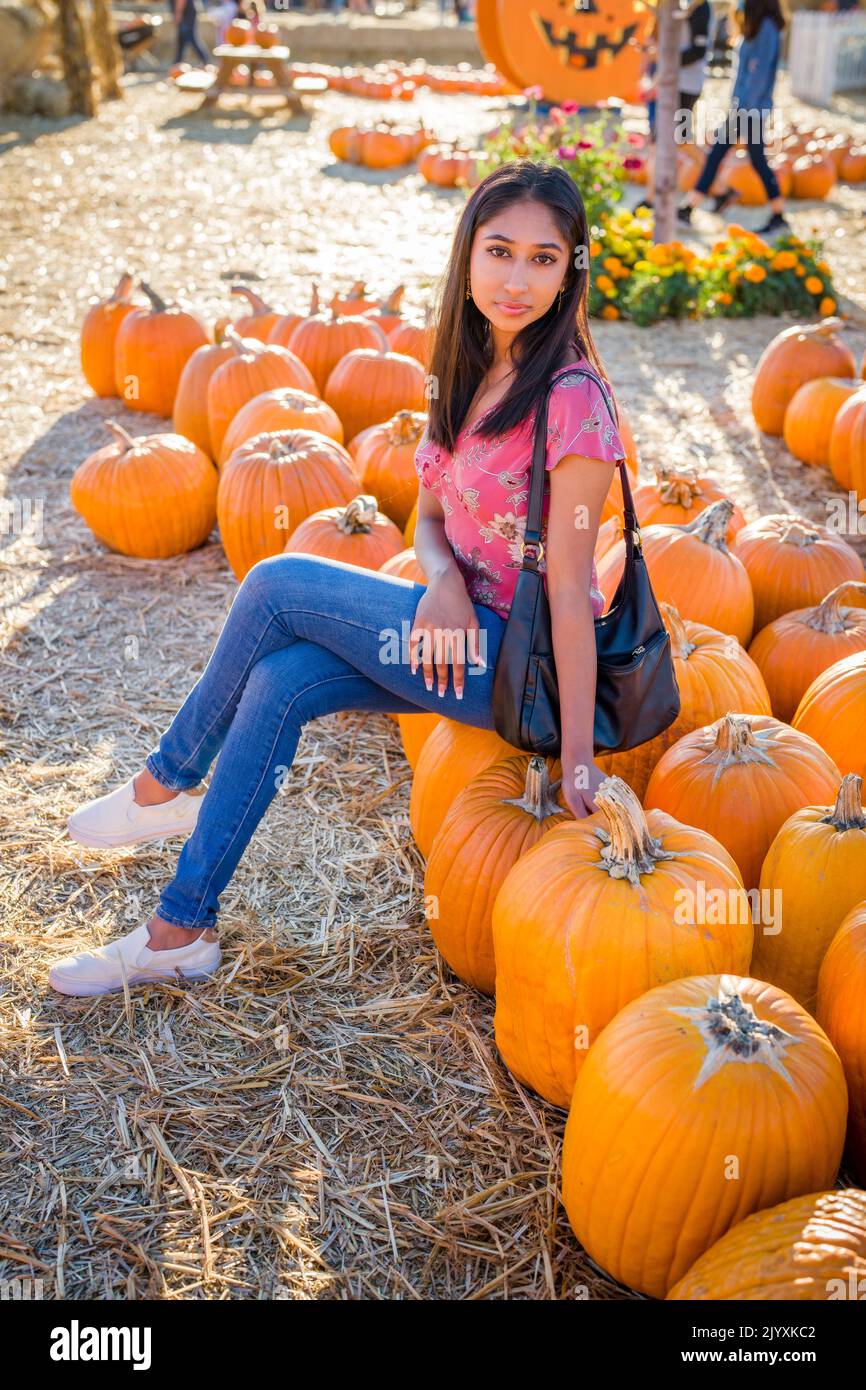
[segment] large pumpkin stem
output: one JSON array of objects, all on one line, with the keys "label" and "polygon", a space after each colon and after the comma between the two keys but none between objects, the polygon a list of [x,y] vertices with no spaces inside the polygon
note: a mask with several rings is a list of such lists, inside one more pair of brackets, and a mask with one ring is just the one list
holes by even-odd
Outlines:
[{"label": "large pumpkin stem", "polygon": [[695,473],[677,473],[660,469],[657,473],[657,490],[660,500],[667,505],[676,504],[687,510],[691,509],[694,499],[703,495],[701,487]]},{"label": "large pumpkin stem", "polygon": [[696,644],[690,641],[683,619],[676,608],[670,604],[663,602],[660,605],[665,626],[669,633],[681,660],[686,661],[696,649]]},{"label": "large pumpkin stem", "polygon": [[717,996],[709,996],[704,1005],[673,1007],[670,1011],[692,1021],[701,1033],[707,1045],[704,1061],[694,1083],[696,1089],[729,1062],[749,1062],[770,1068],[787,1076],[784,1060],[785,1052],[798,1040],[783,1029],[757,1016],[751,1003],[742,999],[733,980],[722,978]]},{"label": "large pumpkin stem", "polygon": [[523,794],[516,798],[504,798],[502,804],[517,806],[540,822],[555,814],[563,814],[563,808],[556,802],[555,795],[561,784],[561,778],[551,785],[547,761],[539,755],[535,755],[530,759],[527,769]]},{"label": "large pumpkin stem", "polygon": [[237,354],[255,357],[272,350],[273,345],[265,343],[253,338],[244,338],[233,324],[229,324],[224,331],[223,341],[231,346]]},{"label": "large pumpkin stem", "polygon": [[774,766],[773,760],[759,745],[756,739],[750,716],[729,713],[718,721],[714,750],[718,763],[713,782],[717,781],[721,773],[734,764],[759,763]]},{"label": "large pumpkin stem", "polygon": [[308,317],[315,317],[320,311],[320,305],[318,285],[315,282],[312,286],[310,306]]},{"label": "large pumpkin stem", "polygon": [[113,419],[108,419],[105,423],[107,428],[111,430],[115,435],[123,444],[127,450],[136,447],[136,441],[123,426]]},{"label": "large pumpkin stem", "polygon": [[368,494],[360,494],[349,502],[337,520],[337,527],[346,535],[369,533],[375,522],[378,510],[377,498]]},{"label": "large pumpkin stem", "polygon": [[796,518],[787,525],[780,538],[781,542],[795,545],[802,548],[815,543],[819,538],[818,532],[812,529],[808,523]]},{"label": "large pumpkin stem", "polygon": [[727,498],[723,498],[707,507],[693,522],[685,524],[682,528],[709,546],[727,553],[726,534],[734,508],[733,502]]},{"label": "large pumpkin stem", "polygon": [[625,878],[638,887],[641,874],[653,872],[656,862],[674,857],[672,852],[664,850],[660,841],[651,835],[644,811],[634,791],[620,778],[613,776],[604,778],[595,794],[595,802],[605,815],[608,827],[607,831],[599,828],[595,831],[606,843],[600,853],[599,867],[616,879]]},{"label": "large pumpkin stem", "polygon": [[149,284],[142,279],[139,283],[139,287],[149,300],[153,310],[156,312],[166,312],[168,308],[167,304]]},{"label": "large pumpkin stem", "polygon": [[422,413],[408,410],[399,410],[388,423],[388,437],[390,445],[395,446],[414,444],[419,439],[425,428],[426,418]]},{"label": "large pumpkin stem", "polygon": [[115,289],[109,298],[109,303],[129,303],[133,288],[134,280],[132,275],[128,273],[124,273],[121,277]]},{"label": "large pumpkin stem", "polygon": [[843,330],[846,326],[843,320],[838,317],[831,316],[824,319],[809,330],[814,336],[825,337],[831,337],[837,332]]},{"label": "large pumpkin stem", "polygon": [[238,284],[231,286],[230,293],[246,300],[253,314],[264,314],[273,312],[272,308],[254,291],[244,285]]},{"label": "large pumpkin stem", "polygon": [[858,581],[850,581],[841,584],[827,594],[823,600],[812,610],[804,620],[805,625],[816,631],[829,634],[837,634],[847,631],[851,624],[847,619],[848,610],[841,606],[841,596],[852,591],[866,596],[866,583]]},{"label": "large pumpkin stem", "polygon": [[833,825],[837,831],[843,832],[853,828],[866,830],[866,817],[862,803],[862,778],[854,773],[849,773],[842,778],[834,809],[831,814],[821,819],[822,823]]},{"label": "large pumpkin stem", "polygon": [[398,314],[400,310],[400,305],[405,289],[405,285],[398,285],[392,292],[390,296],[385,299],[381,305],[381,312],[384,314]]}]

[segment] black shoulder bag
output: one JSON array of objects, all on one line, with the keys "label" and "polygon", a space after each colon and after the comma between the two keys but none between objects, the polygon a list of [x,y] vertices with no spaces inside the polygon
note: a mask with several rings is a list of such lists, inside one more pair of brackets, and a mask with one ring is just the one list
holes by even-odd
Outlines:
[{"label": "black shoulder bag", "polygon": [[[669,727],[680,711],[680,698],[668,636],[652,589],[644,558],[625,460],[618,462],[624,501],[625,568],[609,611],[594,621],[597,658],[594,752],[625,751],[643,743]],[[561,749],[560,700],[554,656],[550,608],[538,562],[544,556],[540,533],[546,464],[549,395],[555,384],[570,373],[551,381],[538,409],[525,533],[521,548],[522,564],[495,665],[492,701],[493,722],[499,735],[513,746],[545,756],[559,756]],[[589,377],[598,383],[615,424],[619,420],[603,382],[594,372],[581,367],[574,372]]]}]

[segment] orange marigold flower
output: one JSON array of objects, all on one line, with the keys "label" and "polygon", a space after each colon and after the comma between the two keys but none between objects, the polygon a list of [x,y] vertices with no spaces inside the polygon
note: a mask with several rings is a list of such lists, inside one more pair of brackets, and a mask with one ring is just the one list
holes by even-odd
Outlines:
[{"label": "orange marigold flower", "polygon": [[795,269],[795,273],[800,279],[806,275],[806,267],[798,263]]},{"label": "orange marigold flower", "polygon": [[619,310],[613,304],[606,304],[601,311],[601,317],[610,320],[616,320],[619,316]]},{"label": "orange marigold flower", "polygon": [[792,251],[780,251],[774,257],[771,263],[771,268],[778,271],[782,271],[794,268],[797,264],[797,258]]},{"label": "orange marigold flower", "polygon": [[614,284],[610,277],[605,275],[602,275],[596,278],[596,285],[599,290],[603,292],[613,291],[615,288]]},{"label": "orange marigold flower", "polygon": [[764,267],[751,261],[744,269],[743,273],[746,279],[752,283],[761,283],[766,277],[766,271]]},{"label": "orange marigold flower", "polygon": [[593,258],[597,257],[601,252],[602,248],[600,243],[595,241],[591,241],[590,246],[590,257]]},{"label": "orange marigold flower", "polygon": [[824,297],[819,303],[818,310],[822,317],[832,315],[835,311],[837,307],[837,302],[831,297]]},{"label": "orange marigold flower", "polygon": [[824,285],[822,280],[816,276],[809,276],[805,281],[805,287],[808,292],[814,295],[820,294],[824,290]]},{"label": "orange marigold flower", "polygon": [[725,291],[720,291],[716,297],[718,302],[724,305],[730,305],[733,298],[731,294]]},{"label": "orange marigold flower", "polygon": [[826,276],[830,276],[831,272],[829,264],[826,261],[822,260],[815,263],[817,270]]}]

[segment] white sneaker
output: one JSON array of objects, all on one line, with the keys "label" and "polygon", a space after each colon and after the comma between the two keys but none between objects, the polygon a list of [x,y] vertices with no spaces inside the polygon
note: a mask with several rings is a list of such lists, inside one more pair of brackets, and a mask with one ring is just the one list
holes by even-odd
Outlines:
[{"label": "white sneaker", "polygon": [[145,982],[175,981],[179,977],[191,979],[206,978],[218,968],[221,960],[221,951],[218,941],[208,941],[200,935],[187,946],[163,951],[154,951],[149,947],[150,936],[147,926],[142,925],[126,935],[100,948],[63,958],[49,970],[49,983],[54,989],[66,995],[93,996],[122,990],[124,978],[130,986]]},{"label": "white sneaker", "polygon": [[83,845],[96,848],[110,848],[137,844],[174,835],[188,835],[195,827],[204,793],[179,792],[171,801],[145,807],[134,801],[134,778],[114,791],[83,805],[68,818],[67,827],[70,836]]}]

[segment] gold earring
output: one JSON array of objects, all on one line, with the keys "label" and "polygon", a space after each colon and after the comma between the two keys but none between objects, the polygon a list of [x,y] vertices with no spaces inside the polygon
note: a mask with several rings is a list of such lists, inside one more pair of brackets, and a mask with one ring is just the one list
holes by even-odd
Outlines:
[{"label": "gold earring", "polygon": [[564,290],[564,285],[560,290],[559,294],[558,307],[558,312],[560,312],[562,307],[562,303]]},{"label": "gold earring", "polygon": [[470,282],[469,275],[467,275],[465,297],[467,300],[471,298]]}]

